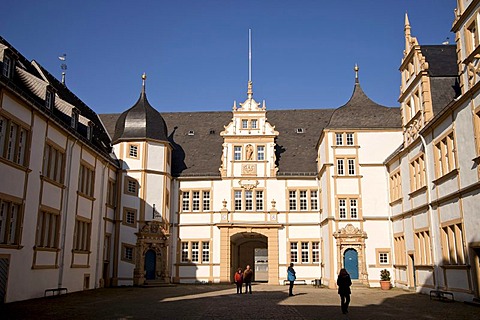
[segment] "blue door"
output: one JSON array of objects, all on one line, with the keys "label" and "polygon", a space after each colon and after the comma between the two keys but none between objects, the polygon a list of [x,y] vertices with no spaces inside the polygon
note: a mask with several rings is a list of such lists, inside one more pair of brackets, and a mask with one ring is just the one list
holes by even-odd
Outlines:
[{"label": "blue door", "polygon": [[352,249],[347,249],[344,254],[344,267],[348,272],[350,275],[351,279],[357,279],[359,278],[358,271],[358,254],[356,250]]},{"label": "blue door", "polygon": [[154,250],[148,250],[145,255],[145,268],[146,278],[147,280],[151,280],[155,279],[156,259],[156,254]]}]

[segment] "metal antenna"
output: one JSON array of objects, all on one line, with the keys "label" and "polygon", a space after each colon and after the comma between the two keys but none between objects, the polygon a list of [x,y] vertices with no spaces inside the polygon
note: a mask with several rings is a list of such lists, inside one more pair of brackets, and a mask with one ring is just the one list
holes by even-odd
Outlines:
[{"label": "metal antenna", "polygon": [[66,54],[64,53],[63,55],[58,57],[59,60],[62,61],[61,66],[60,65],[62,72],[62,79],[61,81],[63,85],[65,85],[66,77],[67,64],[66,63]]}]

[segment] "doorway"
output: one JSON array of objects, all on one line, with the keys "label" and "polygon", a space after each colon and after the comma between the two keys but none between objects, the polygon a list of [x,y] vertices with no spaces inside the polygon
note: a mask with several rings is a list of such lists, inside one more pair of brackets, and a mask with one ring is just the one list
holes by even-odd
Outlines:
[{"label": "doorway", "polygon": [[145,276],[146,280],[154,280],[155,278],[156,264],[156,253],[155,251],[150,249],[146,252],[145,257]]},{"label": "doorway", "polygon": [[[408,262],[408,270],[409,284],[411,288],[416,289],[416,280],[414,256],[414,254],[408,254],[409,257]],[[435,281],[438,281],[438,279],[435,279]]]},{"label": "doorway", "polygon": [[7,286],[8,279],[9,259],[8,257],[0,257],[0,304],[2,304],[5,302]]},{"label": "doorway", "polygon": [[471,248],[473,249],[474,256],[473,254],[474,262],[474,274],[473,272],[475,279],[475,297],[476,299],[480,299],[480,247]]},{"label": "doorway", "polygon": [[354,249],[347,249],[344,254],[344,267],[350,275],[351,279],[359,279],[358,264],[358,252]]},{"label": "doorway", "polygon": [[243,271],[247,265],[250,265],[254,272],[254,281],[267,282],[268,280],[268,238],[258,233],[250,232],[235,233],[231,238],[231,256],[230,275],[232,280],[234,275],[238,268],[242,268]]}]

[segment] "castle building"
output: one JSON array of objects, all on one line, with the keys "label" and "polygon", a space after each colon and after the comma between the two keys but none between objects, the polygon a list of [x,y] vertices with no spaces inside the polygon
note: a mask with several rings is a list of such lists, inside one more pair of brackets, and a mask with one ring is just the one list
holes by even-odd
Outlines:
[{"label": "castle building", "polygon": [[480,277],[479,193],[480,113],[478,105],[478,20],[480,1],[459,0],[453,25],[457,45],[422,45],[412,36],[410,22],[405,15],[405,51],[400,67],[401,79],[399,107],[380,106],[364,93],[356,65],[352,97],[340,108],[274,110],[254,98],[253,83],[249,78],[245,101],[233,104],[231,110],[216,112],[159,112],[148,102],[146,78],[143,74],[139,100],[120,114],[96,114],[36,61],[30,61],[0,37],[0,175],[4,183],[0,185],[0,301],[7,302],[40,297],[51,289],[66,288],[69,292],[109,286],[173,283],[230,283],[237,268],[252,265],[255,281],[283,285],[288,264],[294,262],[299,281],[320,282],[333,289],[339,269],[346,268],[357,284],[378,288],[381,269],[390,270],[393,285],[423,293],[435,289],[453,291],[456,300],[479,299]]}]

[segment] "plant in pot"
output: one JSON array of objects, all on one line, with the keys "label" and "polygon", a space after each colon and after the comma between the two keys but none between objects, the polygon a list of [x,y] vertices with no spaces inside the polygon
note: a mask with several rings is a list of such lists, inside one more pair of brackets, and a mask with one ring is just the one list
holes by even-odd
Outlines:
[{"label": "plant in pot", "polygon": [[390,277],[390,273],[387,269],[383,269],[380,273],[381,280],[380,281],[381,289],[384,290],[388,290],[391,288]]}]

